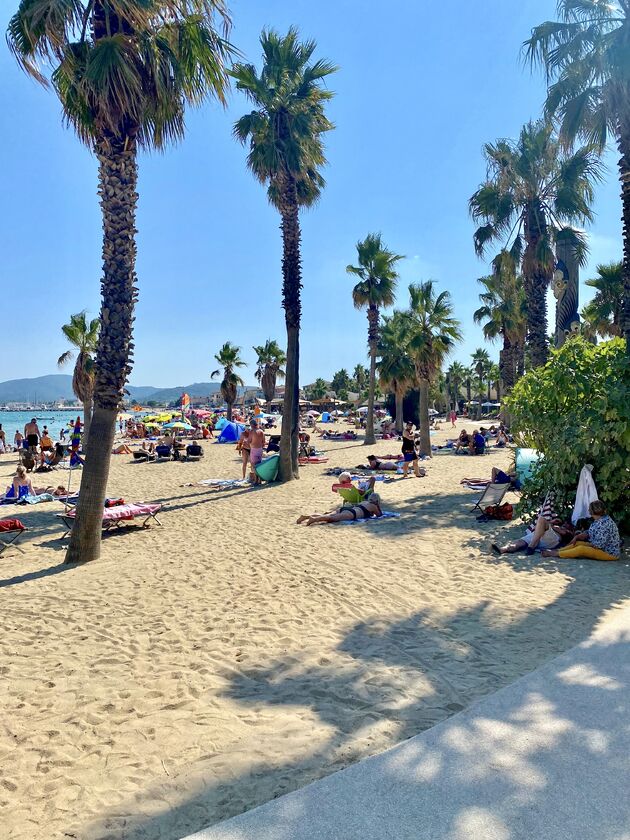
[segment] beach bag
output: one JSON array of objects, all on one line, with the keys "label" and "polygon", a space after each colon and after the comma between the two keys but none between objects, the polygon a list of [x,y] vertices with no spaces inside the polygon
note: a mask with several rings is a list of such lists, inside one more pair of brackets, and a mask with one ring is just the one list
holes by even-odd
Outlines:
[{"label": "beach bag", "polygon": [[513,506],[509,503],[504,503],[500,505],[487,506],[484,510],[484,515],[489,519],[505,521],[512,520],[513,516]]}]

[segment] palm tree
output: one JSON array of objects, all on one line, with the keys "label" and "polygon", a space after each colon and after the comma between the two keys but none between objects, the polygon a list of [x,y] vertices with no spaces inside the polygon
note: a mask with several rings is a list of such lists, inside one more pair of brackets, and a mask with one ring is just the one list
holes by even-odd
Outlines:
[{"label": "palm tree", "polygon": [[571,154],[563,152],[550,124],[539,121],[527,123],[522,129],[518,141],[502,140],[484,145],[484,153],[488,167],[488,178],[471,197],[469,204],[473,219],[481,223],[474,235],[475,251],[482,257],[488,245],[500,240],[516,263],[521,263],[527,303],[527,342],[533,366],[544,364],[548,354],[546,293],[555,265],[555,245],[560,239],[574,247],[578,264],[583,265],[586,258],[586,247],[584,234],[570,225],[592,220],[593,183],[600,178],[600,165],[594,152],[587,145]]},{"label": "palm tree", "polygon": [[280,449],[279,479],[284,482],[299,477],[298,448],[299,418],[299,337],[301,314],[300,208],[312,206],[318,200],[325,183],[320,171],[326,162],[322,135],[334,127],[325,114],[324,105],[334,95],[321,85],[337,68],[326,60],[311,61],[316,45],[314,41],[299,42],[296,28],[290,28],[285,37],[269,30],[262,33],[263,66],[260,75],[252,64],[236,64],[232,71],[238,89],[243,91],[254,106],[254,110],[237,121],[234,128],[235,137],[244,144],[250,142],[247,164],[257,179],[268,187],[268,199],[280,212],[283,243],[283,303],[287,333],[286,381]]},{"label": "palm tree", "polygon": [[[140,149],[164,148],[169,141],[183,138],[185,105],[197,104],[211,95],[224,104],[228,81],[224,65],[232,51],[225,38],[229,18],[223,0],[124,0],[22,0],[8,27],[8,43],[25,71],[44,86],[52,86],[61,101],[65,121],[74,128],[80,140],[95,153],[99,166],[99,192],[103,223],[103,262],[101,326],[95,362],[94,405],[77,513],[65,562],[94,560],[100,555],[101,526],[117,412],[123,400],[124,388],[131,369],[133,312],[137,294],[135,266],[136,254],[137,155]],[[223,23],[223,36],[216,29],[215,15]],[[44,75],[42,67],[51,67],[50,80]]]},{"label": "palm tree", "polygon": [[630,3],[625,0],[558,0],[559,21],[548,21],[534,28],[531,37],[524,44],[526,55],[532,65],[543,64],[550,84],[545,108],[547,115],[560,118],[560,138],[568,143],[579,137],[603,151],[610,136],[615,140],[619,153],[618,169],[622,195],[624,308],[622,327],[628,354],[630,354],[630,69],[628,59],[630,36]]},{"label": "palm tree", "polygon": [[583,309],[582,316],[592,333],[598,334],[604,338],[610,338],[623,335],[622,327],[624,291],[624,276],[623,261],[597,266],[598,276],[586,281],[586,285],[597,290],[594,297]]},{"label": "palm tree", "polygon": [[223,377],[219,387],[223,398],[227,405],[227,418],[230,422],[232,418],[232,407],[237,398],[238,391],[238,387],[245,385],[242,379],[235,371],[236,368],[240,368],[245,366],[245,362],[240,358],[240,347],[233,345],[228,341],[223,345],[219,351],[214,357],[220,368],[212,372],[211,376],[212,380],[223,372]]},{"label": "palm tree", "polygon": [[364,366],[360,364],[357,364],[353,372],[353,381],[356,386],[357,391],[361,394],[366,389],[366,385],[369,381],[369,370]]},{"label": "palm tree", "polygon": [[441,369],[443,361],[462,337],[459,321],[454,318],[450,294],[446,291],[436,294],[433,280],[409,285],[410,305],[407,315],[408,349],[414,364],[419,393],[420,442],[421,454],[431,456],[431,449],[429,427],[429,386],[436,378]]},{"label": "palm tree", "polygon": [[367,308],[368,330],[368,344],[370,359],[368,406],[366,421],[365,445],[371,445],[375,443],[374,426],[374,404],[376,380],[376,362],[379,334],[379,313],[381,308],[393,306],[398,275],[395,263],[404,258],[385,248],[380,234],[368,234],[364,240],[356,243],[358,266],[348,265],[345,271],[360,278],[358,283],[353,288],[353,303],[357,309]]},{"label": "palm tree", "polygon": [[308,388],[308,395],[311,400],[316,401],[324,399],[328,391],[328,386],[326,382],[323,378],[317,378],[315,382]]},{"label": "palm tree", "polygon": [[275,395],[277,378],[283,379],[286,373],[282,368],[286,361],[286,356],[283,351],[275,340],[268,339],[263,346],[254,346],[253,349],[257,355],[257,366],[255,374],[256,378],[261,385],[268,408]]},{"label": "palm tree", "polygon": [[379,340],[377,369],[380,386],[394,394],[395,402],[395,421],[397,430],[402,431],[404,422],[403,413],[403,399],[415,380],[415,368],[406,346],[407,337],[406,320],[405,314],[395,310],[392,316],[384,316]]},{"label": "palm tree", "polygon": [[446,371],[446,377],[448,388],[449,398],[453,407],[457,410],[462,386],[466,383],[468,375],[465,367],[459,362],[453,362]]},{"label": "palm tree", "polygon": [[472,361],[471,370],[475,379],[477,387],[477,399],[478,401],[477,412],[478,417],[481,413],[481,406],[484,396],[484,386],[487,378],[487,374],[492,364],[488,351],[483,348],[477,348],[471,355]]},{"label": "palm tree", "polygon": [[474,323],[483,324],[484,339],[492,342],[501,337],[503,346],[499,353],[499,364],[501,379],[508,394],[523,371],[524,345],[526,329],[526,302],[522,279],[516,274],[513,260],[506,251],[502,251],[493,261],[493,274],[477,279],[484,289],[479,295],[482,306],[473,313]]},{"label": "palm tree", "polygon": [[345,392],[346,396],[351,384],[351,379],[346,369],[342,368],[334,374],[331,383],[331,388],[336,394],[339,399],[343,398],[339,395]]},{"label": "palm tree", "polygon": [[[83,437],[87,441],[92,413],[92,401],[94,385],[94,355],[96,351],[100,326],[100,321],[97,317],[88,322],[85,311],[70,316],[70,323],[63,325],[61,329],[64,335],[77,352],[72,381],[74,395],[83,403],[84,421]],[[57,364],[61,367],[74,358],[73,350],[68,350],[59,357]]]}]

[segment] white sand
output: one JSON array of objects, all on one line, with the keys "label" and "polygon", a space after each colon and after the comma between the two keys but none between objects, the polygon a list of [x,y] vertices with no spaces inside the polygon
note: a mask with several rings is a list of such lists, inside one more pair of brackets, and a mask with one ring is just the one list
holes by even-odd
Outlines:
[{"label": "white sand", "polygon": [[[265,801],[418,732],[526,672],[587,636],[606,613],[630,598],[629,563],[566,562],[517,555],[495,558],[487,551],[491,539],[518,536],[522,524],[478,524],[469,512],[477,494],[459,487],[460,478],[508,464],[505,451],[481,459],[440,454],[428,462],[428,477],[378,485],[386,508],[402,513],[401,518],[372,524],[302,528],[293,523],[299,513],[328,510],[335,503],[325,466],[354,466],[368,454],[398,451],[395,442],[380,442],[369,451],[359,443],[324,443],[330,463],[305,467],[300,482],[254,490],[221,491],[179,485],[203,478],[241,475],[233,446],[206,445],[206,458],[199,463],[130,464],[128,456],[114,456],[109,491],[128,500],[163,501],[162,526],[107,536],[99,563],[64,568],[57,503],[0,509],[0,516],[19,515],[31,529],[22,543],[26,553],[6,552],[0,560],[3,629],[0,635],[0,790],[1,836],[15,840],[75,837],[81,840],[171,840]],[[0,458],[0,485],[7,483],[16,463],[12,455]]]}]

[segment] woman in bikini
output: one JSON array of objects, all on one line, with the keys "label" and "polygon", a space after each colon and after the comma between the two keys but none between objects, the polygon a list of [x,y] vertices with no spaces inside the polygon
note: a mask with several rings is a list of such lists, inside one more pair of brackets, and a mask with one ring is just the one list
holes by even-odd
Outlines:
[{"label": "woman in bikini", "polygon": [[297,519],[297,524],[304,524],[308,526],[316,524],[331,524],[346,521],[352,521],[382,516],[381,502],[380,497],[377,493],[371,493],[363,503],[351,506],[344,507],[336,511],[325,514],[302,515]]},{"label": "woman in bikini", "polygon": [[242,478],[246,479],[247,471],[250,459],[251,444],[250,437],[250,430],[245,427],[239,438],[237,445],[237,451],[242,455]]}]

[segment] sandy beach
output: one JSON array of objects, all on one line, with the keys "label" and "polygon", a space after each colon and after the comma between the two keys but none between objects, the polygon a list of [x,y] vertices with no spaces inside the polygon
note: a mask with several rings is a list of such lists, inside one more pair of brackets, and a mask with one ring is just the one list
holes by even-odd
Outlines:
[{"label": "sandy beach", "polygon": [[[181,486],[205,478],[240,477],[240,463],[232,445],[205,445],[206,457],[199,463],[131,463],[128,456],[113,456],[109,493],[126,499],[163,502],[162,525],[117,532],[104,538],[101,561],[78,567],[64,567],[58,502],[26,508],[4,507],[1,516],[18,515],[30,529],[22,543],[24,553],[6,552],[0,560],[3,631],[0,635],[0,808],[6,840],[73,838],[88,840],[172,840],[261,803],[413,735],[511,681],[585,638],[608,614],[630,600],[630,567],[626,553],[619,564],[519,556],[493,557],[488,544],[520,535],[522,522],[478,524],[470,511],[478,493],[460,487],[460,478],[507,466],[509,455],[504,449],[476,459],[442,452],[426,463],[428,476],[378,484],[384,508],[401,514],[399,518],[364,524],[304,528],[294,524],[298,514],[331,509],[334,502],[327,466],[353,467],[369,453],[398,452],[398,443],[384,440],[368,451],[360,442],[325,442],[329,464],[303,467],[300,481],[256,490]],[[0,458],[0,485],[6,485],[17,461],[11,454]],[[452,433],[444,427],[432,440],[443,441]]]}]

